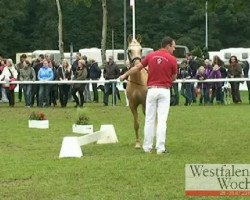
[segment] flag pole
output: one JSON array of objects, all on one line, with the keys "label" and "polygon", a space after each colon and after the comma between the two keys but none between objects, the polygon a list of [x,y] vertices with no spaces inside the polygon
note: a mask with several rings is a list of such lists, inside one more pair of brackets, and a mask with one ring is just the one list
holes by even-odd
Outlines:
[{"label": "flag pole", "polygon": [[135,39],[135,0],[130,0],[130,6],[132,6],[132,23],[133,35],[133,39]]},{"label": "flag pole", "polygon": [[205,29],[205,46],[207,50],[208,48],[208,14],[207,9],[208,5],[208,1],[206,1],[206,8],[204,9],[206,9],[205,13],[206,11],[205,16],[205,21],[206,19],[205,23],[206,21],[205,26],[206,26]]}]

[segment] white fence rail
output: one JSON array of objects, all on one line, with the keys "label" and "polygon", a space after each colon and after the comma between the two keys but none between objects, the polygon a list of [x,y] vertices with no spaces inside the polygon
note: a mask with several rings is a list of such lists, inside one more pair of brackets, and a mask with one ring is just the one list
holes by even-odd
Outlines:
[{"label": "white fence rail", "polygon": [[[122,82],[117,79],[113,79],[111,80],[78,80],[60,81],[56,80],[50,81],[11,81],[13,82],[0,81],[0,84],[64,84],[83,83],[118,83]],[[239,82],[250,81],[250,78],[221,78],[219,79],[208,79],[204,80],[190,79],[178,79],[175,81],[173,82],[178,83],[200,83],[219,82]]]}]

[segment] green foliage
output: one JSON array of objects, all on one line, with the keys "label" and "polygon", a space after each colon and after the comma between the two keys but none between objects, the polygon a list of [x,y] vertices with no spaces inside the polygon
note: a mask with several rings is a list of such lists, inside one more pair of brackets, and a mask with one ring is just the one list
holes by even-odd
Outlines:
[{"label": "green foliage", "polygon": [[89,118],[86,113],[82,110],[78,110],[77,117],[75,124],[80,125],[89,125],[90,124],[89,119]]},{"label": "green foliage", "polygon": [[[161,39],[166,35],[172,36],[177,42],[177,44],[186,45],[191,49],[197,47],[204,48],[205,44],[205,0],[177,0],[173,1],[155,0],[136,0],[136,34],[142,34],[142,47],[151,47],[155,49],[159,48]],[[55,1],[35,0],[22,0],[16,1],[0,0],[0,38],[2,39],[0,45],[0,54],[4,57],[10,57],[15,58],[16,52],[31,52],[38,49],[58,49],[58,30],[57,32],[58,21],[57,10]],[[249,1],[241,0],[208,0],[208,51],[231,47],[249,47],[250,43],[250,5]],[[89,0],[60,0],[63,17],[63,35],[65,52],[69,51],[69,47],[71,43],[74,45],[74,51],[78,51],[80,48],[101,47],[102,23],[102,5],[100,0],[93,1]],[[112,39],[111,34],[113,28],[114,36],[115,48],[123,48],[123,32],[124,28],[123,15],[123,0],[109,0],[107,3],[108,14],[107,49],[112,48]],[[132,11],[127,0],[127,35],[132,34]]]},{"label": "green foliage", "polygon": [[199,47],[195,47],[191,52],[193,55],[198,57],[201,58],[203,57],[203,53],[200,47],[198,46]]},{"label": "green foliage", "polygon": [[42,112],[36,112],[34,111],[30,114],[29,119],[30,120],[46,120],[46,117],[44,113]]},{"label": "green foliage", "polygon": [[83,2],[87,7],[90,7],[92,2],[91,0],[73,0],[74,3],[78,4]]}]

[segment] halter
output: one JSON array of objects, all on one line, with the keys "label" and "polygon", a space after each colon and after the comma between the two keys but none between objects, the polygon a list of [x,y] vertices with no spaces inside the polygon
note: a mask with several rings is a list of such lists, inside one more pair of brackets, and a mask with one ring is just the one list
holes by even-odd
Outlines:
[{"label": "halter", "polygon": [[[130,55],[129,50],[128,53],[127,53],[130,64],[130,65],[129,69],[134,66],[135,61],[137,60],[141,61],[142,60],[141,57],[135,57],[132,59]],[[143,84],[142,84],[129,80],[126,81],[133,83],[137,85],[143,86],[147,86]],[[145,69],[147,73],[148,72],[147,69],[144,68],[144,71]]]},{"label": "halter", "polygon": [[[131,57],[130,52],[128,49],[127,54],[130,64],[131,67],[134,66],[136,60],[137,60],[141,61],[141,57],[137,57],[139,56],[132,58]],[[129,45],[132,46],[138,46],[136,45]]]},{"label": "halter", "polygon": [[130,52],[127,53],[130,64],[130,66],[134,66],[135,61],[137,60],[141,61],[141,58],[139,57],[135,57],[132,59],[129,53]]}]

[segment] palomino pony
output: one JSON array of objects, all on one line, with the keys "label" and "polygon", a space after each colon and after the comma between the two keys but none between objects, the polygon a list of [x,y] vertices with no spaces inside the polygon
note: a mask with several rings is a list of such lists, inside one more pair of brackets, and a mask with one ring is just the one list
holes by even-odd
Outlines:
[{"label": "palomino pony", "polygon": [[[147,71],[143,69],[139,72],[132,74],[128,77],[128,80],[126,89],[127,95],[129,102],[129,106],[134,118],[134,128],[136,136],[136,141],[135,148],[141,148],[139,136],[139,127],[138,110],[137,110],[139,105],[142,105],[143,113],[145,114],[146,95],[147,93],[147,80],[148,76]],[[130,62],[130,67],[134,67],[135,65],[141,61],[142,48],[139,42],[138,43],[139,39],[134,39],[130,36],[128,39],[129,44],[128,47],[128,58]]]}]

